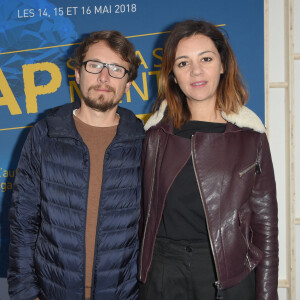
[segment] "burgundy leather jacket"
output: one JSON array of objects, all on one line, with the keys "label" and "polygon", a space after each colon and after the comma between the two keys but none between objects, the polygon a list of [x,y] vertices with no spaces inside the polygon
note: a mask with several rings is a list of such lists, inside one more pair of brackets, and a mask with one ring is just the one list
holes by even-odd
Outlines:
[{"label": "burgundy leather jacket", "polygon": [[[278,230],[276,190],[273,168],[269,147],[264,127],[256,115],[244,106],[239,114],[227,115],[223,113],[223,117],[228,121],[225,133],[219,134],[198,132],[192,137],[189,149],[185,149],[188,144],[178,142],[174,143],[172,126],[162,121],[148,130],[144,145],[143,162],[143,199],[140,226],[141,245],[139,263],[139,278],[142,282],[146,282],[148,272],[151,264],[156,237],[161,219],[167,194],[175,178],[191,156],[192,157],[199,189],[202,198],[218,280],[216,284],[221,290],[234,286],[245,278],[255,268],[256,280],[256,300],[277,300],[278,270]],[[163,184],[160,179],[164,177]]]}]

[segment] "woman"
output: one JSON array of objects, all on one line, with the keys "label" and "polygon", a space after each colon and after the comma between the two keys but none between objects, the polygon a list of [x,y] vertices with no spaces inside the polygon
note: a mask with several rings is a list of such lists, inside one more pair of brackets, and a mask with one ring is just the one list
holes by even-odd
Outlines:
[{"label": "woman", "polygon": [[233,51],[221,31],[208,22],[188,20],[178,24],[171,32],[164,47],[158,99],[156,105],[157,110],[144,127],[148,130],[144,146],[143,164],[144,168],[143,190],[144,196],[141,219],[141,241],[139,273],[141,282],[140,299],[145,300],[201,300],[219,299],[230,300],[278,300],[277,289],[278,265],[278,238],[276,188],[270,152],[263,124],[253,112],[244,106],[247,100],[247,93],[242,80]]}]

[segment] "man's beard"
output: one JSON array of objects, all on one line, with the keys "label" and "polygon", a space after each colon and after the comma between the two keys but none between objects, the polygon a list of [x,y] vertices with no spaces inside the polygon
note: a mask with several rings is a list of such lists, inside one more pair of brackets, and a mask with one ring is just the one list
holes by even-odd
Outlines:
[{"label": "man's beard", "polygon": [[[105,97],[104,95],[100,95],[98,98],[94,99],[88,96],[86,98],[83,94],[82,97],[83,102],[84,100],[85,105],[93,109],[98,111],[105,112],[112,109],[113,108],[118,105],[121,99],[119,100],[114,100],[115,94],[115,89],[114,89],[111,87],[104,87],[106,88],[113,93],[112,98],[105,101]],[[100,88],[97,86],[91,86],[88,91],[95,88]]]}]

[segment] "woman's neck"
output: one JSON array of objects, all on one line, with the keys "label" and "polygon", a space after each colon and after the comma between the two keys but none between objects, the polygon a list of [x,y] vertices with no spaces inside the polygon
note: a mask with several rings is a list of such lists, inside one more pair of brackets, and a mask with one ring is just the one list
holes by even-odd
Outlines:
[{"label": "woman's neck", "polygon": [[189,120],[202,121],[209,122],[222,123],[226,123],[226,120],[224,120],[221,114],[221,111],[215,109],[215,104],[208,104],[200,101],[191,105],[189,102],[189,107],[191,114],[191,119]]}]

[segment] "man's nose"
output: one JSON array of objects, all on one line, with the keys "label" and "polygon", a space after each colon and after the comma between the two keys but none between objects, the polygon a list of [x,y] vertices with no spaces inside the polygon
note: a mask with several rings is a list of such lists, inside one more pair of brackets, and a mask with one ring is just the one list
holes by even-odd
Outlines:
[{"label": "man's nose", "polygon": [[98,80],[101,82],[106,82],[108,81],[110,76],[109,73],[107,66],[104,66],[102,70],[101,71],[98,76]]}]

